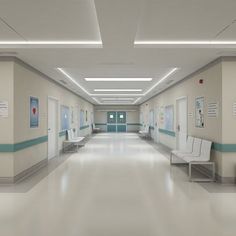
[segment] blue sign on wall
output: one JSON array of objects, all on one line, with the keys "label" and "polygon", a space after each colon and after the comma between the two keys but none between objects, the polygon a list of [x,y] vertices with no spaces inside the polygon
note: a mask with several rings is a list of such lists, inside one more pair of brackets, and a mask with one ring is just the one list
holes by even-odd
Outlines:
[{"label": "blue sign on wall", "polygon": [[38,128],[39,126],[39,99],[35,97],[30,97],[30,128]]}]

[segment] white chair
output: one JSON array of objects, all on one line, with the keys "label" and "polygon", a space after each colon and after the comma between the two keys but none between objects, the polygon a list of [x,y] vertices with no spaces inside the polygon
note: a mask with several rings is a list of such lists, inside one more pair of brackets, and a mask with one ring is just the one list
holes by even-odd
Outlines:
[{"label": "white chair", "polygon": [[[192,156],[186,156],[182,159],[185,161],[188,163],[189,163],[189,177],[190,181],[215,181],[215,163],[211,161],[210,160],[210,156],[212,143],[211,141],[203,140],[202,140],[201,149],[200,155],[196,157]],[[195,165],[210,165],[212,166],[211,171],[212,169],[212,174],[210,178],[192,178],[192,166]]]},{"label": "white chair", "polygon": [[173,155],[175,155],[175,156],[182,153],[183,154],[189,154],[193,152],[193,148],[194,138],[192,136],[188,136],[185,149],[183,150],[172,150],[170,156],[170,164],[174,163],[173,162]]},{"label": "white chair", "polygon": [[92,124],[92,131],[93,133],[97,133],[101,131],[101,129],[96,127],[95,128],[95,124]]},{"label": "white chair", "polygon": [[67,130],[67,140],[63,141],[63,152],[65,152],[71,152],[67,150],[67,151],[66,150],[66,147],[71,146],[69,145],[76,146],[76,151],[78,151],[79,147],[79,146],[83,146],[85,145],[81,143],[84,139],[86,137],[75,137],[74,133],[72,129],[68,129],[70,130]]},{"label": "white chair", "polygon": [[150,133],[150,129],[149,125],[146,125],[144,128],[144,130],[139,131],[139,133],[141,137],[145,137],[145,138],[149,137]]},{"label": "white chair", "polygon": [[193,150],[192,153],[178,153],[176,156],[182,159],[185,159],[183,158],[187,156],[190,157],[196,157],[200,155],[201,150],[201,146],[202,140],[198,138],[194,138],[193,146]]}]

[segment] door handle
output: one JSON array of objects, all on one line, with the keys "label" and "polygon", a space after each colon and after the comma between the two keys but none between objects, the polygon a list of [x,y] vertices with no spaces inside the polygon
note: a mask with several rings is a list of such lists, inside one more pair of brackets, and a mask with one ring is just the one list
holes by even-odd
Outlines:
[{"label": "door handle", "polygon": [[180,125],[177,125],[177,131],[180,132]]}]

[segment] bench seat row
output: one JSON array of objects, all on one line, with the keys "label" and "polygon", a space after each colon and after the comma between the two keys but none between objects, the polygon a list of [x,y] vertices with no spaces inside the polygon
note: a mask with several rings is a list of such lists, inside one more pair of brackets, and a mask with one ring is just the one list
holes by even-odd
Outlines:
[{"label": "bench seat row", "polygon": [[[210,160],[212,142],[207,140],[202,139],[190,136],[188,136],[185,149],[183,150],[175,150],[171,151],[170,158],[170,165],[175,164],[174,159],[174,157],[180,159],[184,162],[189,164],[189,177],[191,181],[214,181],[215,179],[215,163],[211,161]],[[192,166],[194,165],[211,165],[212,175],[210,178],[192,178]]]}]

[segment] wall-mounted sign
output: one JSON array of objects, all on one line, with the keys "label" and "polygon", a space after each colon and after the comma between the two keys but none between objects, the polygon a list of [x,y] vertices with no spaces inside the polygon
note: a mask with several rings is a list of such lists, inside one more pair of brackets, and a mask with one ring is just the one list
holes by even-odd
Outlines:
[{"label": "wall-mounted sign", "polygon": [[30,128],[38,128],[39,126],[39,99],[35,97],[30,97]]},{"label": "wall-mounted sign", "polygon": [[199,128],[204,128],[204,101],[204,97],[197,97],[195,101],[195,126]]},{"label": "wall-mounted sign", "polygon": [[208,111],[207,113],[209,118],[216,118],[218,116],[218,112],[219,106],[217,102],[212,102],[208,103]]},{"label": "wall-mounted sign", "polygon": [[0,117],[2,117],[7,118],[8,116],[8,112],[9,106],[8,105],[8,101],[0,101]]},{"label": "wall-mounted sign", "polygon": [[236,116],[236,102],[234,102],[233,105],[233,116]]},{"label": "wall-mounted sign", "polygon": [[188,115],[188,117],[192,118],[193,116],[193,112],[189,112]]}]

